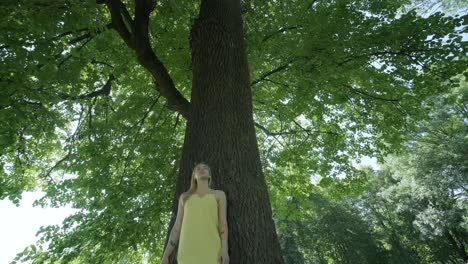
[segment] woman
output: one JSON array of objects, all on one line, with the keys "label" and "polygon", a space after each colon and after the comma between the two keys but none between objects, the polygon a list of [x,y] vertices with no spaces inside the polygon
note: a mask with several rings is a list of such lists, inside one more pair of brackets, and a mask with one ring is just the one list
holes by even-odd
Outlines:
[{"label": "woman", "polygon": [[191,184],[189,190],[181,194],[179,198],[177,217],[170,233],[169,241],[162,258],[161,264],[169,264],[169,258],[178,241],[179,243],[177,258],[178,264],[229,264],[228,247],[228,228],[226,216],[226,197],[224,191],[211,189],[211,170],[207,164],[201,162],[196,165],[192,171]]}]

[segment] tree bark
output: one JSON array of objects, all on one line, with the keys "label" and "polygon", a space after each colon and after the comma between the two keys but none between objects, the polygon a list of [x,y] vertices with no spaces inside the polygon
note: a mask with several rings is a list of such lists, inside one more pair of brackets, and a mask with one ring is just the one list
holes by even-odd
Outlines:
[{"label": "tree bark", "polygon": [[[177,210],[177,201],[180,194],[189,188],[191,175],[195,163],[205,161],[212,169],[212,188],[224,190],[227,197],[227,211],[230,263],[262,264],[283,263],[281,251],[274,224],[268,192],[261,164],[254,125],[252,107],[252,97],[240,6],[240,0],[202,0],[199,15],[191,28],[190,43],[192,54],[192,92],[178,179],[172,208],[173,212],[167,236],[174,223]],[[177,248],[171,256],[171,263],[176,263]]]}]

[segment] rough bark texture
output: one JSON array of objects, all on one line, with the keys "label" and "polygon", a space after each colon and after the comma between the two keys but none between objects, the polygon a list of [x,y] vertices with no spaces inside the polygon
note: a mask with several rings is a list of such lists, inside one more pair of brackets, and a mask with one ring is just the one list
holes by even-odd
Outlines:
[{"label": "rough bark texture", "polygon": [[[237,264],[283,263],[280,247],[276,233],[266,184],[262,170],[253,119],[249,72],[243,34],[243,29],[240,8],[240,0],[202,0],[199,16],[193,24],[190,39],[192,58],[193,79],[191,101],[176,192],[173,202],[173,214],[168,232],[174,224],[178,196],[188,189],[192,170],[196,162],[204,161],[212,168],[213,180],[212,188],[224,190],[227,196],[229,236],[229,247],[230,263]],[[176,249],[171,256],[171,263],[175,263]]]}]

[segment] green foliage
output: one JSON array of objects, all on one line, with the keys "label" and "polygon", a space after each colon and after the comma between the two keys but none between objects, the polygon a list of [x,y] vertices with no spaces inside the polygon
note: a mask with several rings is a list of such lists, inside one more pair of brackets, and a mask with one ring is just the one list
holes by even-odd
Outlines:
[{"label": "green foliage", "polygon": [[[468,233],[467,217],[468,213],[466,188],[468,177],[467,173],[468,125],[466,121],[468,117],[468,85],[462,76],[459,86],[440,96],[432,98],[428,102],[434,107],[428,114],[432,119],[418,122],[416,132],[407,136],[411,139],[406,142],[404,152],[397,156],[388,156],[379,172],[367,167],[361,167],[354,178],[352,175],[340,180],[324,177],[314,186],[309,187],[308,199],[299,202],[293,194],[285,198],[285,194],[272,196],[276,222],[286,263],[464,263],[466,259],[466,249]],[[284,191],[288,185],[285,181],[280,188],[272,187],[274,193]]]},{"label": "green foliage", "polygon": [[442,262],[463,263],[466,259],[466,252],[464,248],[467,243],[468,232],[466,217],[468,213],[466,188],[467,184],[467,156],[468,142],[466,137],[468,130],[466,119],[468,115],[466,102],[468,87],[463,80],[463,86],[454,89],[443,97],[434,99],[435,109],[429,113],[434,119],[420,123],[420,128],[409,145],[405,155],[388,158],[382,171],[377,174],[370,190],[362,201],[365,207],[373,209],[364,217],[376,223],[376,232],[384,236],[393,251],[395,261],[399,263],[398,254],[413,260],[407,263],[437,263]]},{"label": "green foliage", "polygon": [[[421,231],[429,242],[438,229],[424,224],[424,220],[438,215],[422,208],[419,214],[397,211],[389,221],[395,236],[374,230],[379,239],[370,235],[369,224],[359,219],[356,211],[343,202],[360,196],[369,186],[370,174],[355,170],[349,161],[364,155],[382,157],[389,153],[401,151],[409,132],[417,130],[421,120],[436,119],[428,113],[437,103],[427,103],[430,97],[458,87],[459,81],[454,76],[466,70],[466,44],[459,35],[466,32],[466,17],[446,16],[438,11],[425,18],[414,12],[401,12],[401,7],[409,1],[370,0],[301,1],[251,1],[243,1],[244,26],[252,82],[254,117],[258,128],[258,141],[275,217],[284,241],[293,241],[287,251],[291,262],[340,263],[349,258],[360,263],[373,263],[384,245],[398,248],[400,258],[417,261],[424,257],[412,253],[413,235]],[[167,110],[165,99],[156,92],[153,81],[110,25],[110,15],[107,9],[94,1],[6,0],[1,7],[0,66],[0,199],[8,198],[17,204],[23,191],[42,189],[47,193],[36,205],[57,207],[68,203],[80,211],[65,220],[61,226],[42,227],[38,244],[27,248],[18,258],[39,263],[115,263],[124,259],[134,264],[146,257],[151,264],[157,262],[162,250],[185,127],[179,116]],[[198,1],[168,1],[160,1],[151,16],[150,35],[153,48],[167,68],[177,88],[186,98],[190,98],[191,68],[188,36],[191,24],[198,10]],[[421,165],[420,174],[410,175],[425,185],[426,169],[461,180],[459,172],[452,169],[463,164],[463,129],[447,139],[447,146],[421,148],[423,160],[410,161]],[[420,245],[417,251],[444,257],[446,243]],[[460,94],[449,95],[442,104],[456,104],[465,109],[466,90],[460,89]],[[467,228],[466,219],[460,220],[460,211],[452,209],[449,224]],[[444,128],[464,129],[457,118],[440,121]],[[429,190],[436,193],[455,184],[452,180],[433,186]],[[318,187],[310,184],[310,174],[324,177]],[[421,219],[417,228],[408,225],[408,219]],[[340,181],[329,178],[343,173],[349,176]],[[410,208],[416,200],[410,197],[405,206]],[[304,238],[295,238],[294,234],[305,234]],[[397,181],[389,176],[384,181]],[[49,241],[48,249],[40,248]],[[310,242],[318,243],[310,250]],[[312,225],[308,232],[303,225]]]},{"label": "green foliage", "polygon": [[[308,198],[309,205],[309,209],[295,208],[301,212],[302,217],[297,219],[291,219],[288,217],[278,220],[276,224],[282,243],[283,253],[287,263],[387,263],[384,250],[379,246],[377,241],[372,237],[369,224],[362,220],[357,210],[345,204],[334,202],[316,192],[312,192]],[[294,199],[290,199],[290,203],[295,204]]]},{"label": "green foliage", "polygon": [[[253,88],[257,120],[270,131],[286,133],[281,138],[285,144],[275,144],[270,151],[280,158],[296,155],[314,157],[310,166],[313,171],[321,175],[337,175],[344,172],[351,175],[352,169],[348,160],[365,155],[383,157],[386,153],[397,152],[401,147],[405,133],[414,130],[416,121],[424,119],[430,106],[421,107],[421,102],[433,94],[442,92],[458,84],[451,77],[465,70],[466,42],[462,42],[459,35],[465,28],[458,28],[465,22],[463,17],[447,17],[440,13],[436,13],[427,18],[423,18],[412,12],[397,16],[400,1],[362,1],[356,2],[342,0],[338,1],[318,1],[313,4],[300,2],[291,7],[285,2],[270,5],[268,10],[252,7],[258,16],[246,15],[247,28],[258,29],[246,35],[249,45],[249,55],[253,80],[263,80],[255,84]],[[279,71],[266,77],[265,73],[279,69]],[[289,135],[288,131],[295,131],[295,135]],[[450,37],[443,41],[444,36]],[[282,152],[284,156],[277,155]]]}]

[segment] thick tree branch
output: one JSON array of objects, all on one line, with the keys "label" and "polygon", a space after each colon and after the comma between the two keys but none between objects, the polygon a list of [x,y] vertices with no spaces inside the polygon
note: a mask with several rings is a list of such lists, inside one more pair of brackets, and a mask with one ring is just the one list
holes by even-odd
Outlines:
[{"label": "thick tree branch", "polygon": [[276,31],[270,34],[265,36],[262,40],[262,42],[265,42],[274,36],[281,33],[288,31],[288,30],[301,29],[304,27],[302,26],[298,25],[300,26],[296,26],[282,27]]},{"label": "thick tree branch", "polygon": [[[113,24],[116,30],[120,35],[126,44],[133,49],[135,48],[132,38],[132,32],[130,31],[133,26],[133,21],[126,20],[127,24],[124,21],[122,15],[123,13],[127,20],[129,17],[128,12],[124,4],[119,0],[109,0],[105,2],[111,14]],[[130,30],[126,25],[130,23]]]},{"label": "thick tree branch", "polygon": [[[407,58],[420,67],[428,72],[432,73],[436,76],[451,83],[454,81],[449,78],[451,77],[445,77],[431,69],[427,64],[422,63],[422,60],[418,57],[417,52],[427,52],[430,50],[420,49],[409,49],[408,44],[408,40],[399,51],[393,51],[389,50],[379,51],[358,55],[345,58],[343,61],[337,63],[338,66],[341,66],[353,60],[358,59],[364,57],[378,56],[387,55],[401,56]],[[435,49],[430,49],[433,50]]]},{"label": "thick tree branch", "polygon": [[[23,45],[32,46],[34,46],[46,43],[52,41],[57,40],[63,37],[71,35],[75,33],[84,32],[88,32],[76,38],[75,38],[68,41],[67,43],[72,45],[77,43],[81,41],[82,40],[92,37],[90,28],[82,28],[80,29],[67,31],[59,34],[49,39],[44,40],[40,40],[32,42],[24,42]],[[108,23],[110,24],[105,25],[105,29],[96,29],[95,34],[103,33],[102,32],[113,27],[113,23]],[[5,49],[10,48],[10,45],[6,44],[0,46],[0,49]]]},{"label": "thick tree branch", "polygon": [[[61,68],[65,62],[69,60],[72,56],[72,54],[69,54],[69,55],[59,62],[57,66],[59,68]],[[90,36],[81,46],[77,48],[77,51],[81,50],[84,46],[92,40],[95,36],[91,35]],[[54,56],[58,58],[60,55],[61,54],[56,54],[58,55]],[[39,66],[42,67],[43,67],[43,65]]]},{"label": "thick tree branch", "polygon": [[[110,93],[112,82],[115,78],[112,74],[109,77],[109,78],[101,89],[87,93],[76,96],[63,93],[59,93],[59,97],[64,100],[90,99],[95,98],[102,95],[107,96],[110,94]],[[23,96],[20,100],[20,102],[25,103],[37,109],[45,108],[45,107],[42,102],[39,102],[31,101],[25,96]],[[4,109],[11,106],[12,105],[5,105],[0,107],[0,110]],[[16,91],[13,92],[7,97],[11,97]],[[49,107],[53,105],[54,105],[54,103],[50,103]]]},{"label": "thick tree branch", "polygon": [[268,76],[286,69],[290,66],[293,61],[292,60],[287,63],[282,65],[270,71],[264,73],[256,80],[251,82],[250,86],[252,87],[253,86],[257,84],[262,81],[266,80]]},{"label": "thick tree branch", "polygon": [[[139,63],[150,72],[153,77],[156,89],[163,96],[167,99],[167,105],[170,110],[180,113],[185,119],[189,119],[189,110],[190,104],[176,88],[172,79],[163,63],[159,59],[151,48],[148,29],[150,13],[154,10],[156,4],[156,0],[135,0],[135,17],[133,22],[124,4],[119,0],[99,0],[98,3],[105,3],[109,8],[113,22],[117,31],[128,46],[135,51]],[[124,19],[128,21],[129,27],[126,26]]]},{"label": "thick tree branch", "polygon": [[292,129],[285,131],[276,132],[272,132],[267,129],[263,126],[255,122],[254,125],[259,128],[266,134],[270,136],[284,135],[289,134],[295,134],[305,132],[308,134],[311,133],[321,133],[326,134],[339,135],[335,132],[327,131],[314,130],[306,129],[301,126],[301,130],[296,130]]},{"label": "thick tree branch", "polygon": [[[89,38],[93,37],[92,36],[91,31],[90,33],[89,29],[87,33],[75,38],[68,41],[69,42],[67,43],[72,45],[76,43],[81,41],[82,40]],[[95,34],[99,34],[108,29],[110,29],[114,26],[112,25],[114,24],[110,23],[105,26],[105,30],[101,30],[101,29],[96,30]]]},{"label": "thick tree branch", "polygon": [[60,98],[64,99],[65,100],[75,100],[80,99],[93,98],[102,95],[108,96],[109,95],[111,90],[112,82],[115,78],[114,75],[110,74],[109,78],[101,89],[84,94],[76,96],[72,96],[65,94],[60,94]]},{"label": "thick tree branch", "polygon": [[355,88],[350,85],[344,84],[343,85],[343,86],[349,89],[353,92],[356,93],[369,97],[373,99],[385,101],[392,102],[397,102],[400,100],[398,99],[390,98],[386,98],[376,95],[371,94]]}]

